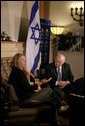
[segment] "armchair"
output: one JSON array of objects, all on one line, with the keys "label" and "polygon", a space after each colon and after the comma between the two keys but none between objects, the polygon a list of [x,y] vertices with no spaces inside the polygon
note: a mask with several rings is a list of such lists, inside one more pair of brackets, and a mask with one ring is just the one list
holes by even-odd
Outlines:
[{"label": "armchair", "polygon": [[7,83],[5,80],[1,79],[1,104],[2,102],[1,107],[1,111],[2,119],[3,121],[1,122],[5,125],[15,125],[13,126],[20,125],[22,126],[27,125],[32,125],[36,124],[39,125],[43,123],[47,124],[46,123],[50,124],[52,120],[51,119],[52,113],[51,106],[47,104],[48,105],[41,103],[43,102],[37,101],[32,101],[26,100],[28,101],[19,102],[19,100],[12,85]]},{"label": "armchair", "polygon": [[34,101],[26,100],[22,102],[20,101],[19,100],[12,85],[7,82],[8,78],[9,75],[11,70],[10,65],[11,58],[2,58],[1,61],[1,117],[0,117],[2,125],[8,126],[12,125],[16,126],[35,125],[37,124],[38,125],[44,124],[47,125],[51,124],[53,120],[52,119],[52,109],[51,105],[47,103],[43,103],[40,101],[32,100]]},{"label": "armchair", "polygon": [[84,115],[83,117],[84,113],[84,77],[80,78],[76,80],[75,79],[74,86],[74,92],[73,92],[69,94],[70,104],[70,110],[71,108],[70,117],[70,124],[72,125],[76,124],[75,125],[79,124],[77,125],[81,124],[80,125],[84,123]]}]

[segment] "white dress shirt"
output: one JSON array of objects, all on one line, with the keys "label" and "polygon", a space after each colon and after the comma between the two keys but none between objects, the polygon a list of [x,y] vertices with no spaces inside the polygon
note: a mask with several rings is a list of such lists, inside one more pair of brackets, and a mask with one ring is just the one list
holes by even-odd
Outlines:
[{"label": "white dress shirt", "polygon": [[[62,78],[62,66],[60,66],[60,70],[61,76]],[[55,84],[56,86],[58,82],[58,79]],[[71,82],[67,81],[68,84],[71,84],[69,83]],[[56,69],[58,73],[58,68],[56,68]],[[62,81],[62,80],[61,79],[61,81]]]}]

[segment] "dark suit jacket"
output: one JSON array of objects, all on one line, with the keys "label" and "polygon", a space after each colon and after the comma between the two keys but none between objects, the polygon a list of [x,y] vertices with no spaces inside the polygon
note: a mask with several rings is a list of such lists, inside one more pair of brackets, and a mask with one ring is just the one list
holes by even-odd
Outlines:
[{"label": "dark suit jacket", "polygon": [[17,95],[20,100],[23,100],[31,96],[34,92],[34,90],[35,90],[39,87],[35,84],[32,86],[31,86],[26,77],[24,71],[19,69],[20,68],[13,67],[9,77],[8,83],[12,84],[15,89]]},{"label": "dark suit jacket", "polygon": [[[57,80],[57,71],[55,65],[55,63],[53,63],[49,64],[46,68],[46,70],[45,77],[50,78],[48,77],[52,77],[52,79],[49,83],[50,87],[53,88],[55,87],[55,84]],[[65,81],[70,81],[70,83],[72,83],[74,78],[74,77],[71,71],[70,66],[69,64],[65,63],[62,65],[62,80]]]}]

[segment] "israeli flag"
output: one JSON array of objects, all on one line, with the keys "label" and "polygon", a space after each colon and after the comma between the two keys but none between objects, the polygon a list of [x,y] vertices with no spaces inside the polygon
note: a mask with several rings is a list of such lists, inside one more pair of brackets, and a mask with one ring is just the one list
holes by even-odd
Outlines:
[{"label": "israeli flag", "polygon": [[39,12],[39,8],[38,1],[35,1],[32,7],[31,15],[30,19],[29,26],[28,34],[26,44],[26,68],[29,74],[33,76],[34,78],[34,74],[37,69],[39,69],[41,59],[40,52],[40,40],[41,32],[40,21]]}]

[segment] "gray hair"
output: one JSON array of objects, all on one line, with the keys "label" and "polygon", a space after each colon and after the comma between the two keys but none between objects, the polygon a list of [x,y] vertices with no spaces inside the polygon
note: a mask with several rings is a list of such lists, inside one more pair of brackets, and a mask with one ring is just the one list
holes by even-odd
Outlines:
[{"label": "gray hair", "polygon": [[62,62],[65,62],[65,56],[62,54],[57,54],[56,58],[55,59],[58,57],[62,57],[60,58],[64,61]]}]

